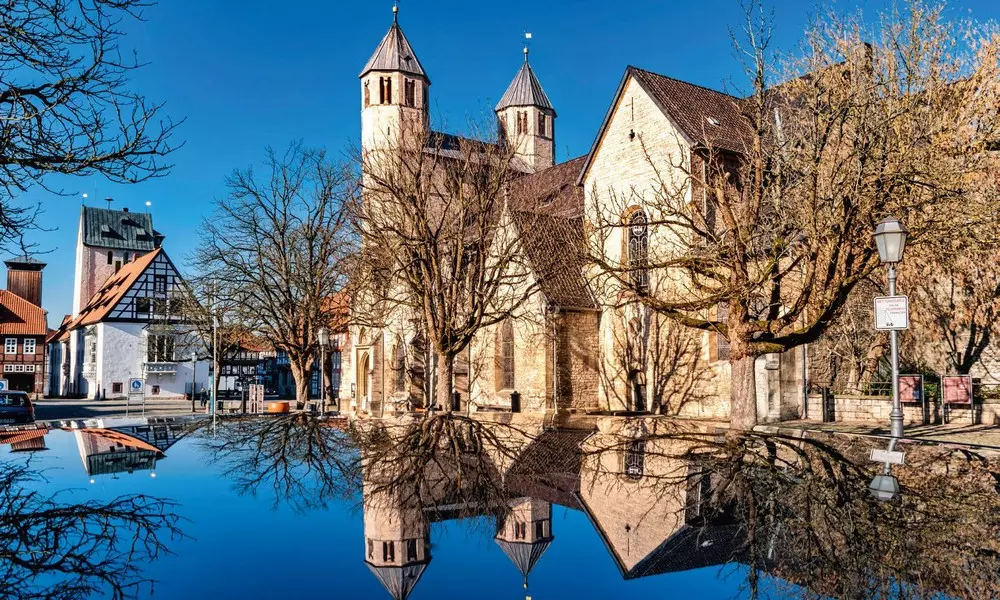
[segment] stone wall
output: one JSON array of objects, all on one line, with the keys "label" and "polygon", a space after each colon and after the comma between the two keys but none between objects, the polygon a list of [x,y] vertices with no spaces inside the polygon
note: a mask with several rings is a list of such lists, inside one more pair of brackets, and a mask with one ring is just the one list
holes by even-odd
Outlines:
[{"label": "stone wall", "polygon": [[599,312],[563,312],[558,328],[557,352],[558,409],[587,412],[598,409],[599,367],[600,362],[599,349]]},{"label": "stone wall", "polygon": [[[1000,404],[976,404],[974,412],[967,407],[951,406],[942,407],[936,399],[929,399],[926,408],[923,404],[903,403],[904,425],[918,425],[928,423],[953,423],[957,424],[994,423],[1000,413]],[[835,422],[889,423],[889,417],[892,407],[891,398],[883,396],[848,395],[841,394],[833,396]],[[808,415],[810,420],[820,421],[823,417],[822,396],[811,394],[808,398]]]}]

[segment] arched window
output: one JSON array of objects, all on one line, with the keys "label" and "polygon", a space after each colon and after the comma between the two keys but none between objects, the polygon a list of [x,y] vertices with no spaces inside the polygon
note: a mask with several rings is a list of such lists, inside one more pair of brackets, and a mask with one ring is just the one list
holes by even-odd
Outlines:
[{"label": "arched window", "polygon": [[363,103],[365,108],[369,107],[370,103],[370,95],[369,82],[365,81],[363,88]]},{"label": "arched window", "polygon": [[404,345],[401,341],[397,341],[393,351],[393,389],[395,393],[402,393],[406,391],[406,351]]},{"label": "arched window", "polygon": [[385,79],[386,84],[385,85],[385,104],[392,104],[393,100],[392,99],[392,80],[390,76]]},{"label": "arched window", "polygon": [[543,137],[547,137],[547,123],[546,116],[543,112],[538,115],[538,121],[539,135]]},{"label": "arched window", "polygon": [[632,440],[627,443],[625,451],[624,462],[624,470],[626,478],[630,480],[637,481],[642,479],[644,474],[645,446],[645,440]]},{"label": "arched window", "polygon": [[405,105],[408,107],[415,107],[415,80],[405,79]]},{"label": "arched window", "polygon": [[380,76],[379,81],[380,92],[379,97],[379,104],[386,104],[386,78]]},{"label": "arched window", "polygon": [[113,264],[113,251],[108,251],[107,254],[107,264]]},{"label": "arched window", "polygon": [[511,321],[507,320],[502,324],[501,329],[498,349],[500,373],[500,389],[514,390],[515,382],[514,341],[514,333]]},{"label": "arched window", "polygon": [[628,219],[627,240],[628,267],[630,272],[630,283],[635,290],[640,293],[647,293],[649,284],[648,259],[648,224],[644,211],[637,211]]}]

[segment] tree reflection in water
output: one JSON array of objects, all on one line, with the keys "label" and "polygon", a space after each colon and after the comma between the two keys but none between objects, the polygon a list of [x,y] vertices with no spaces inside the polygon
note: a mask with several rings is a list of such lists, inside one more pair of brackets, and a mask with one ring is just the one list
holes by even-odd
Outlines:
[{"label": "tree reflection in water", "polygon": [[871,497],[867,486],[879,465],[868,461],[872,440],[838,437],[803,439],[764,434],[736,436],[663,421],[608,420],[599,432],[547,429],[526,416],[497,418],[439,414],[427,417],[360,421],[347,431],[322,420],[301,416],[227,423],[209,443],[219,454],[239,488],[250,493],[270,485],[281,499],[298,508],[316,507],[334,498],[361,497],[364,515],[364,562],[395,599],[407,598],[431,563],[431,524],[457,519],[488,532],[528,582],[529,575],[559,536],[552,526],[551,507],[559,504],[586,514],[624,578],[629,579],[723,564],[729,577],[742,576],[740,597],[924,598],[945,595],[967,598],[1000,597],[1000,501],[997,459],[970,451],[915,445],[907,447],[907,466],[895,468],[903,491],[900,502],[882,503]]},{"label": "tree reflection in water", "polygon": [[117,599],[133,597],[148,583],[152,590],[152,582],[144,577],[142,571],[145,564],[169,553],[167,544],[183,536],[171,501],[140,495],[124,495],[107,502],[90,501],[79,503],[64,501],[69,495],[47,493],[35,489],[43,477],[32,470],[30,464],[0,461],[0,598],[37,599],[75,599],[99,593]]}]

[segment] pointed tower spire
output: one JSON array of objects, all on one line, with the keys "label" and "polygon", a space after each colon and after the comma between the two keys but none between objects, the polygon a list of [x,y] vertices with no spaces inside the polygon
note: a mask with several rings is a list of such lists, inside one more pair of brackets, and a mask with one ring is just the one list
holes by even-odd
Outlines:
[{"label": "pointed tower spire", "polygon": [[555,162],[554,134],[556,113],[531,66],[529,57],[531,34],[526,32],[523,51],[524,61],[520,69],[495,108],[499,123],[500,134],[513,149],[516,156],[526,170],[534,172],[553,166]]},{"label": "pointed tower spire", "polygon": [[370,71],[395,72],[400,72],[423,78],[429,83],[427,75],[398,22],[398,3],[393,6],[393,23],[371,57],[366,64],[359,77],[364,78]]}]

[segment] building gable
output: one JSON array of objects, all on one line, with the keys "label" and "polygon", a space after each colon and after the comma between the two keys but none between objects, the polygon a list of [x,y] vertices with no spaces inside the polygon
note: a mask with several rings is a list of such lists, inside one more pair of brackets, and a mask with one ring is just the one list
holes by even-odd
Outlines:
[{"label": "building gable", "polygon": [[82,243],[86,246],[144,252],[152,251],[156,246],[157,233],[153,230],[152,219],[150,213],[135,213],[124,210],[114,210],[83,206],[81,214],[81,223]]}]

